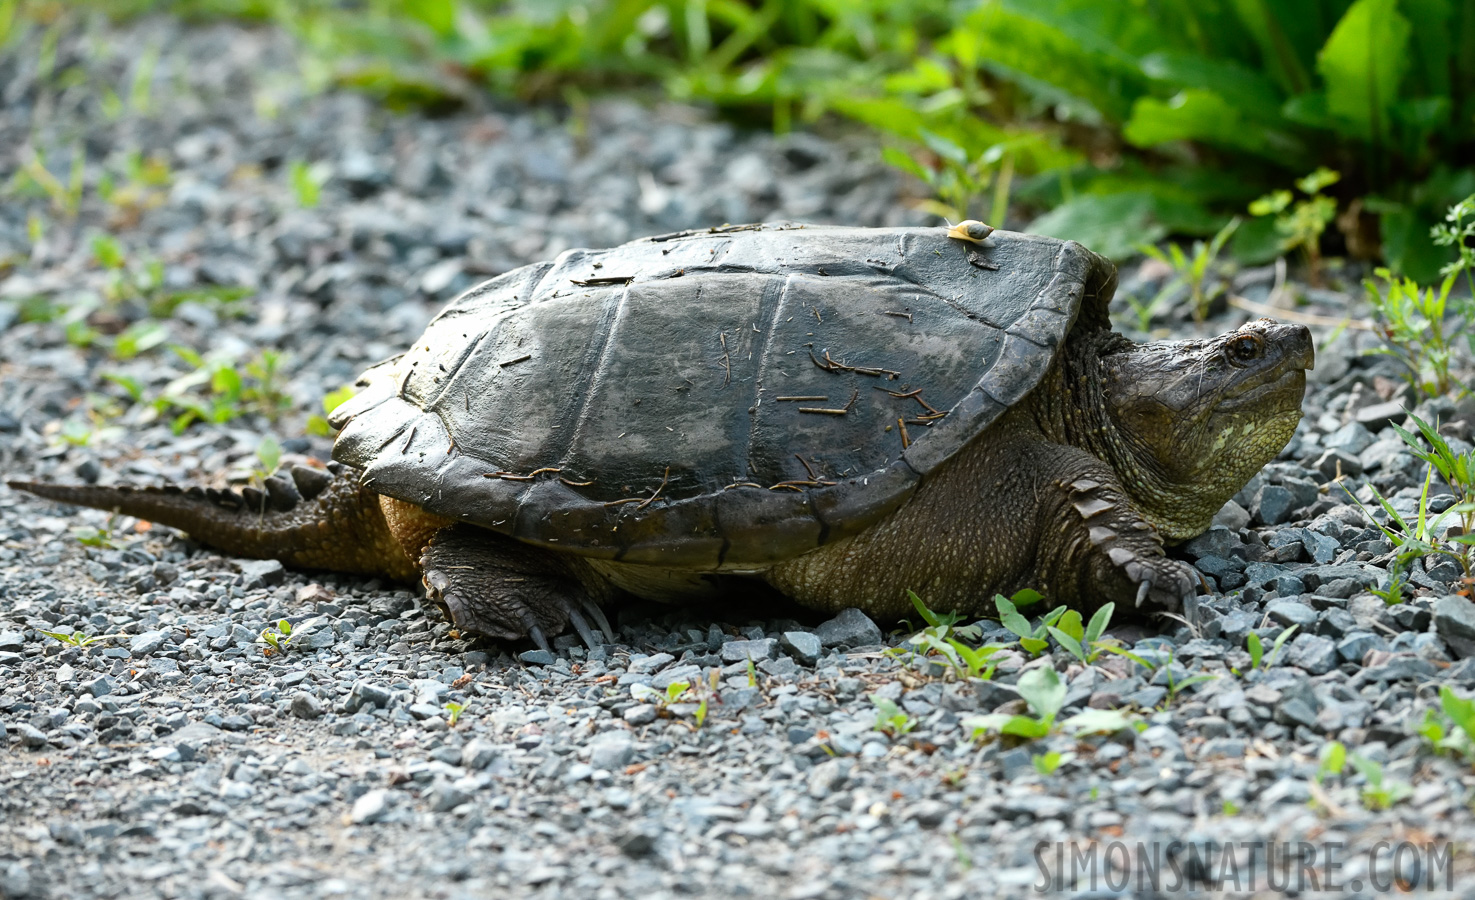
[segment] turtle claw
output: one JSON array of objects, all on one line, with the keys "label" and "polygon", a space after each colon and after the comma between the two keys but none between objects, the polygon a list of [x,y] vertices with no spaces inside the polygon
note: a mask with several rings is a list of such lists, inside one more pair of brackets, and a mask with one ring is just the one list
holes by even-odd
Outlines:
[{"label": "turtle claw", "polygon": [[588,648],[592,649],[601,642],[596,642],[595,637],[588,624],[577,609],[569,609],[569,621]]},{"label": "turtle claw", "polygon": [[1145,580],[1140,583],[1135,600],[1135,606],[1140,608],[1147,597],[1152,587],[1152,580]]},{"label": "turtle claw", "polygon": [[540,649],[551,654],[553,652],[550,644],[541,628],[536,625],[529,625],[527,635]]},{"label": "turtle claw", "polygon": [[[582,597],[581,604],[605,637],[605,643],[615,643],[614,633],[608,620],[600,606],[592,598]],[[586,641],[592,647],[594,643]]]}]

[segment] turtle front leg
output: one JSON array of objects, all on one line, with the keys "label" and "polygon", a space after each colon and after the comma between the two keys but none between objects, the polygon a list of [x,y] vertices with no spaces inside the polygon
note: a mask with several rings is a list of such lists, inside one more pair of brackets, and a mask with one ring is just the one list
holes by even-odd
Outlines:
[{"label": "turtle front leg", "polygon": [[549,651],[549,637],[562,633],[571,624],[591,648],[597,643],[589,623],[590,618],[612,642],[612,631],[594,596],[598,589],[576,576],[566,558],[471,525],[457,524],[434,533],[419,560],[429,598],[445,608],[457,629],[507,640],[530,639],[541,648]]},{"label": "turtle front leg", "polygon": [[1053,480],[1055,515],[1045,518],[1047,533],[1041,543],[1042,570],[1056,592],[1076,595],[1095,607],[1108,602],[1145,611],[1191,612],[1197,581],[1188,565],[1165,556],[1161,534],[1145,518],[1105,465],[1098,462],[1081,475]]}]

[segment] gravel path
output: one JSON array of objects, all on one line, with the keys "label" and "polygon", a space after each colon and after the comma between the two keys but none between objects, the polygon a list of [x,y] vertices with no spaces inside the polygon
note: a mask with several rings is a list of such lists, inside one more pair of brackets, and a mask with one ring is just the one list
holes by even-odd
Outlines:
[{"label": "gravel path", "polygon": [[[621,609],[616,643],[588,650],[560,638],[557,656],[461,640],[412,592],[378,582],[284,571],[279,564],[223,559],[174,534],[0,490],[0,897],[754,896],[787,898],[1025,896],[1056,871],[1056,846],[1121,850],[1091,896],[1155,895],[1136,879],[1155,846],[1182,876],[1236,875],[1234,896],[1271,890],[1286,847],[1241,842],[1306,842],[1341,865],[1312,871],[1368,896],[1392,877],[1395,858],[1378,841],[1454,842],[1453,862],[1405,854],[1397,874],[1475,892],[1470,766],[1414,734],[1443,685],[1475,690],[1475,605],[1454,595],[1455,567],[1417,565],[1409,601],[1389,607],[1369,590],[1387,586],[1390,546],[1330,479],[1373,484],[1410,509],[1424,474],[1388,424],[1404,420],[1397,371],[1386,358],[1358,355],[1369,335],[1352,330],[1323,347],[1298,437],[1184,553],[1216,587],[1197,633],[1172,621],[1111,629],[1147,666],[1110,654],[1085,667],[1066,653],[1001,652],[992,682],[962,681],[936,663],[885,652],[906,640],[852,611],[824,623],[795,608]],[[0,474],[55,480],[245,482],[257,466],[262,435],[276,434],[287,460],[328,454],[328,437],[301,437],[322,396],[408,343],[442,302],[479,279],[565,250],[702,225],[784,218],[866,225],[921,223],[903,204],[908,188],[862,143],[740,133],[691,109],[598,100],[582,118],[502,105],[434,119],[386,114],[352,93],[301,94],[289,44],[270,32],[149,22],[64,35],[48,73],[35,45],[0,54],[0,372]],[[973,739],[966,717],[1025,708],[1015,684],[1052,664],[1066,687],[1064,710],[1120,708],[1136,727],[1016,745]],[[1372,764],[1398,801],[1382,812],[1363,799],[1369,773],[1318,776],[1319,754],[1334,739]],[[1305,290],[1307,313],[1363,315],[1356,294]],[[1475,406],[1423,405],[1468,450]],[[211,401],[212,359],[246,371],[237,397]],[[1297,633],[1258,670],[1244,648],[1252,632],[1268,647],[1291,624]],[[1150,264],[1124,273],[1123,291],[1149,297],[1162,274]],[[1236,291],[1263,302],[1275,276],[1270,270],[1241,273]],[[284,618],[294,626],[287,651],[269,653],[259,634]],[[903,734],[876,729],[878,700],[896,704]],[[261,378],[262,348],[281,352],[280,375]],[[1222,332],[1247,315],[1226,307],[1205,328]],[[74,648],[41,632],[112,637]],[[207,423],[172,431],[192,399]],[[316,205],[303,206],[304,180],[322,184]],[[1185,336],[1194,324],[1172,317],[1156,324]],[[996,623],[983,623],[986,638],[1012,641]],[[83,190],[68,191],[76,160]]]}]

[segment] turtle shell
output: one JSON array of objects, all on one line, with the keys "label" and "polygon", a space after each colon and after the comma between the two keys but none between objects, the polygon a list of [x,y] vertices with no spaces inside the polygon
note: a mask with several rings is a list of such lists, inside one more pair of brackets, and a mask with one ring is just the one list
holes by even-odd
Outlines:
[{"label": "turtle shell", "polygon": [[653,237],[605,250],[569,250],[550,262],[520,268],[466,291],[439,314],[409,351],[366,372],[358,395],[335,410],[335,459],[363,469],[365,486],[437,513],[555,549],[593,557],[692,569],[756,570],[860,531],[901,506],[925,478],[1037,385],[1072,328],[1104,329],[1116,272],[1109,262],[1072,242],[998,231],[982,246],[948,238],[942,228],[867,229],[780,224],[723,228]]}]

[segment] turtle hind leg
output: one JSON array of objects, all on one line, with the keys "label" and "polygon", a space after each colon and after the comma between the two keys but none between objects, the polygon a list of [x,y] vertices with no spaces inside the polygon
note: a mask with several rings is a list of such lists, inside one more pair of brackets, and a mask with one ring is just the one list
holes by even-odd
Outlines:
[{"label": "turtle hind leg", "polygon": [[504,537],[481,528],[462,524],[441,529],[432,536],[419,560],[429,598],[445,607],[457,629],[506,640],[530,639],[541,648],[550,651],[549,639],[572,627],[590,648],[599,643],[593,629],[598,627],[609,641],[614,637],[597,601],[608,597],[594,580],[580,578],[573,563],[564,556]]}]

